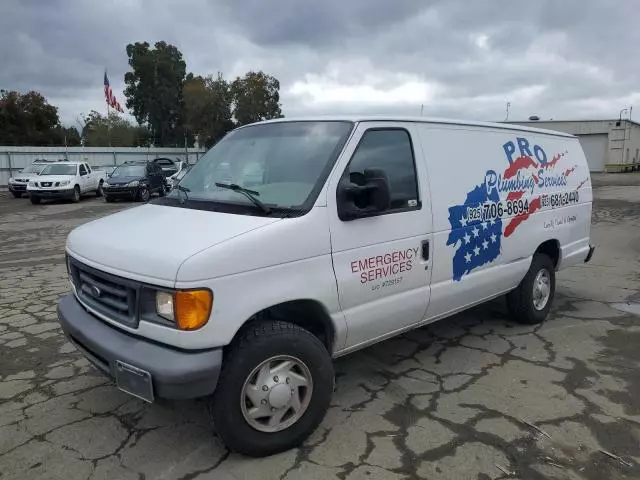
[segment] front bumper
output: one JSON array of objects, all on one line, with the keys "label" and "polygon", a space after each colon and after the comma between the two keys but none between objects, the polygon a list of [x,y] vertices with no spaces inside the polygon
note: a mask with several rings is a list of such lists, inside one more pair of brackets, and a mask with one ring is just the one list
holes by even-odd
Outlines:
[{"label": "front bumper", "polygon": [[9,184],[9,190],[10,192],[21,193],[26,193],[27,191],[27,185],[25,184],[19,184],[13,183],[15,184]]},{"label": "front bumper", "polygon": [[222,364],[222,349],[217,349],[191,352],[164,346],[130,334],[109,325],[87,312],[73,295],[68,295],[61,298],[58,307],[58,315],[61,326],[67,338],[100,370],[111,378],[115,376],[115,362],[118,360],[150,372],[155,396],[167,399],[182,399],[202,397],[211,394],[215,389]]},{"label": "front bumper", "polygon": [[72,188],[70,189],[44,190],[29,189],[27,192],[30,196],[44,198],[74,198],[74,189]]},{"label": "front bumper", "polygon": [[111,198],[120,199],[134,199],[138,196],[139,187],[123,187],[118,186],[116,187],[103,187],[103,191],[104,195]]}]

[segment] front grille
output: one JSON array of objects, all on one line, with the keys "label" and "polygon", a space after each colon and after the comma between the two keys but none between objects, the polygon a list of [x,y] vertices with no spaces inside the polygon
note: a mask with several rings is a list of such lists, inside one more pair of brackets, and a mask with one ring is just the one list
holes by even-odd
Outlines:
[{"label": "front grille", "polygon": [[69,256],[68,266],[70,275],[80,301],[84,303],[89,307],[108,318],[134,328],[138,326],[138,301],[140,289],[140,285],[133,281],[103,272],[83,264]]},{"label": "front grille", "polygon": [[52,182],[41,182],[41,186],[46,187],[50,187],[52,186]]},{"label": "front grille", "polygon": [[121,186],[110,186],[105,190],[111,193],[131,193],[132,189],[131,187]]}]

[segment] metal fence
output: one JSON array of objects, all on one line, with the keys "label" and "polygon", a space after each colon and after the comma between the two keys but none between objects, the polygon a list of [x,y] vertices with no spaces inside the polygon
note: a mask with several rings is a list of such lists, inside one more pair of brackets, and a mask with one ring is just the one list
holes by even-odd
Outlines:
[{"label": "metal fence", "polygon": [[0,189],[7,189],[8,181],[11,176],[38,159],[53,160],[85,161],[92,167],[107,167],[121,164],[127,161],[147,161],[162,157],[169,158],[175,161],[185,161],[190,164],[196,163],[206,150],[198,148],[177,148],[143,147],[135,148],[81,147],[6,147],[0,146]]}]

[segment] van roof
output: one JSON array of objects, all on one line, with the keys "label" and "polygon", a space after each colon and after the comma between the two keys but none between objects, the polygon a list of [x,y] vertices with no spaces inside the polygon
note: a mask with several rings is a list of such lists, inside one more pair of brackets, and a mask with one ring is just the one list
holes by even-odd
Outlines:
[{"label": "van roof", "polygon": [[364,122],[397,122],[420,123],[472,126],[505,130],[526,132],[550,135],[571,138],[575,138],[575,136],[564,132],[518,125],[492,122],[483,122],[477,121],[417,116],[403,116],[383,115],[379,116],[371,115],[318,115],[320,116],[298,117],[290,117],[261,121],[256,124],[287,122],[296,121],[335,121]]}]

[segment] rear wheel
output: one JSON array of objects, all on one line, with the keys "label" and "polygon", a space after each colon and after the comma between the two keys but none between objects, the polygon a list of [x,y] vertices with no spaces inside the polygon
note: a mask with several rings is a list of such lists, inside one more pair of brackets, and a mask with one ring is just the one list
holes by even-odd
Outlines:
[{"label": "rear wheel", "polygon": [[212,400],[212,414],[215,428],[225,444],[232,450],[246,455],[260,457],[278,453],[300,445],[317,427],[324,417],[329,406],[333,389],[333,365],[330,355],[319,339],[309,332],[293,324],[279,321],[269,321],[252,325],[230,348]]},{"label": "rear wheel", "polygon": [[115,200],[114,199],[113,197],[105,196],[105,200],[107,203],[111,203]]},{"label": "rear wheel", "polygon": [[555,293],[555,268],[552,259],[545,254],[537,253],[533,258],[529,270],[518,287],[507,295],[507,304],[511,316],[516,322],[533,325],[543,322],[546,318],[552,305]]},{"label": "rear wheel", "polygon": [[79,202],[81,198],[80,189],[78,185],[75,185],[73,191],[73,195],[72,199],[74,203],[78,203]]},{"label": "rear wheel", "polygon": [[96,197],[102,197],[103,195],[103,183],[102,179],[99,183],[98,187],[96,191]]},{"label": "rear wheel", "polygon": [[30,196],[30,200],[32,204],[40,204],[41,200],[41,198],[37,196],[31,195]]}]

